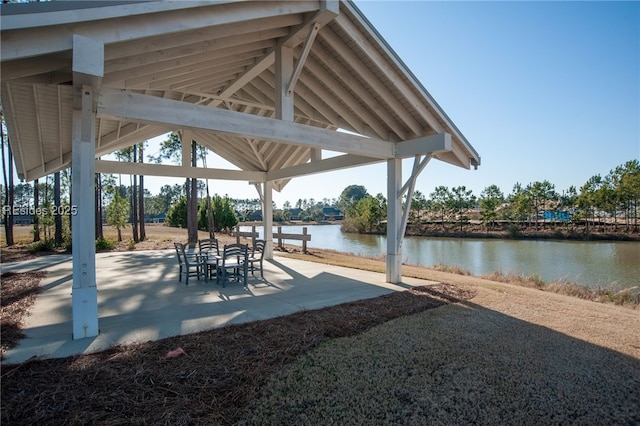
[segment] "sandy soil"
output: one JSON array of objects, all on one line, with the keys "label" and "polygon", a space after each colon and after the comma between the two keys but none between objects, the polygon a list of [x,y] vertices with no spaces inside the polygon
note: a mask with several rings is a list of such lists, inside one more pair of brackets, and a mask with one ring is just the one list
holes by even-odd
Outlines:
[{"label": "sandy soil", "polygon": [[604,304],[520,286],[494,282],[471,276],[461,276],[435,271],[428,271],[429,279],[460,285],[471,286],[477,290],[477,295],[471,300],[473,304],[534,324],[549,328],[572,337],[626,354],[640,359],[640,310],[628,308],[608,304]]}]

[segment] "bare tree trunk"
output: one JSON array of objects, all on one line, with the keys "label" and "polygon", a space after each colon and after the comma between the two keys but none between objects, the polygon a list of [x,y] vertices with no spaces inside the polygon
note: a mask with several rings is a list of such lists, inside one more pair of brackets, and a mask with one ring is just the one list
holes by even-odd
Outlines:
[{"label": "bare tree trunk", "polygon": [[[54,241],[56,246],[62,246],[62,215],[60,214],[61,210],[61,191],[60,172],[56,172],[54,175],[54,204],[56,208],[56,213],[54,217],[55,231]],[[102,229],[101,225],[99,229]],[[99,173],[97,176],[99,177]]]},{"label": "bare tree trunk", "polygon": [[[132,175],[133,183],[131,189],[131,203],[132,219],[132,223],[133,239],[135,243],[139,242],[138,227],[138,220],[137,197],[137,175]],[[137,150],[135,146],[133,148],[133,162],[136,163],[137,161]]]},{"label": "bare tree trunk", "polygon": [[[33,185],[34,196],[33,225],[33,242],[37,242],[40,241],[39,217],[37,213],[39,209],[39,196],[38,179],[35,179]],[[45,237],[46,240],[46,234]]]},{"label": "bare tree trunk", "polygon": [[207,183],[207,214],[209,233],[210,238],[215,238],[215,226],[212,208],[211,198],[209,194],[209,189]]},{"label": "bare tree trunk", "polygon": [[[197,179],[193,177],[190,181],[190,186],[187,190],[189,193],[187,210],[188,218],[187,216],[188,228],[188,244],[190,248],[195,248],[198,240],[198,229],[197,212],[198,208],[197,197]],[[192,148],[192,166],[197,166],[197,146],[195,142],[191,140]]]},{"label": "bare tree trunk", "polygon": [[[0,125],[1,133],[2,159],[5,195],[4,204],[6,208],[4,220],[6,242],[7,246],[14,246],[13,223],[14,222],[13,215],[14,191],[13,176],[13,160],[10,146],[8,142],[8,139],[5,141],[4,125]],[[8,165],[8,169],[4,151],[5,143],[6,142],[7,149]]]},{"label": "bare tree trunk", "polygon": [[103,215],[102,195],[101,174],[96,172],[95,177],[95,233],[96,239],[104,239],[102,219]]},{"label": "bare tree trunk", "polygon": [[[206,196],[207,220],[209,235],[210,238],[215,238],[215,227],[213,215],[211,199],[209,189],[209,181],[207,178],[206,183]],[[203,163],[203,167],[207,169],[206,158],[206,154],[202,154]]]},{"label": "bare tree trunk", "polygon": [[[144,195],[144,176],[140,174],[139,178],[140,182],[139,189],[139,209],[140,231],[140,241],[144,241],[146,238],[145,220]],[[143,143],[139,143],[139,159],[140,163],[143,163]]]}]

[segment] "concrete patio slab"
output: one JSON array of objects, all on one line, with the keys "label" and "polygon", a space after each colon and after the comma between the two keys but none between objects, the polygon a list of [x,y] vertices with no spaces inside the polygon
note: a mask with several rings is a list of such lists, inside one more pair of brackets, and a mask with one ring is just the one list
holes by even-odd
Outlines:
[{"label": "concrete patio slab", "polygon": [[143,342],[192,333],[221,326],[281,316],[302,310],[311,310],[357,300],[375,297],[412,286],[432,284],[428,281],[405,278],[402,285],[386,283],[384,274],[290,259],[276,255],[274,260],[264,262],[264,280],[258,276],[250,278],[246,287],[239,283],[230,283],[224,288],[213,281],[190,279],[189,286],[178,282],[178,267],[174,250],[101,253],[96,255],[99,321],[100,333],[97,337],[73,340],[71,302],[72,274],[71,255],[54,255],[23,262],[2,264],[2,272],[48,271],[47,277],[41,282],[43,288],[24,323],[25,337],[18,346],[7,352],[4,363],[21,363],[33,357],[46,358],[57,358],[100,351],[116,345]]}]

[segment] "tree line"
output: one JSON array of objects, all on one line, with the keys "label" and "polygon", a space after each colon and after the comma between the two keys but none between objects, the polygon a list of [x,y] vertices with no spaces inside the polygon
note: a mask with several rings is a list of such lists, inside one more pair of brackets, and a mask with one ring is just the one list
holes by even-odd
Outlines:
[{"label": "tree line", "polygon": [[[423,222],[438,223],[443,228],[453,223],[460,228],[470,220],[472,211],[482,225],[488,230],[495,229],[502,221],[521,226],[533,226],[535,230],[550,223],[583,224],[587,233],[597,224],[614,232],[621,230],[638,232],[638,202],[640,198],[640,163],[635,159],[613,168],[606,176],[594,175],[578,189],[574,186],[559,193],[553,184],[547,180],[533,182],[525,185],[516,182],[511,193],[505,195],[496,184],[488,186],[477,196],[464,186],[452,187],[438,186],[428,197],[418,190],[414,191],[410,204],[409,220],[413,222]],[[352,185],[344,189],[340,197],[340,206],[346,211],[343,229],[347,232],[380,232],[387,217],[387,201],[381,193],[375,196],[368,194],[364,186]]]}]

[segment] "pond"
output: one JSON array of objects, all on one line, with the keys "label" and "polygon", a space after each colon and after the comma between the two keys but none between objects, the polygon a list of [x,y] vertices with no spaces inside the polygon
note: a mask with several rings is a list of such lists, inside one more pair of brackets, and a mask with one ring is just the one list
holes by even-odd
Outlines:
[{"label": "pond", "polygon": [[[616,241],[515,240],[452,238],[406,237],[403,243],[402,254],[404,263],[428,266],[439,264],[462,267],[477,276],[497,271],[539,275],[546,283],[561,279],[592,287],[613,285],[620,288],[640,286],[640,242]],[[365,256],[383,257],[386,252],[386,236],[378,235],[344,234],[340,231],[340,225],[307,225],[308,233],[312,236],[308,248],[328,249]],[[303,226],[282,226],[284,233],[302,233]],[[289,245],[301,245],[300,241],[285,241]],[[240,227],[244,231],[249,231],[251,227]],[[257,230],[262,236],[262,228],[257,226]]]}]

